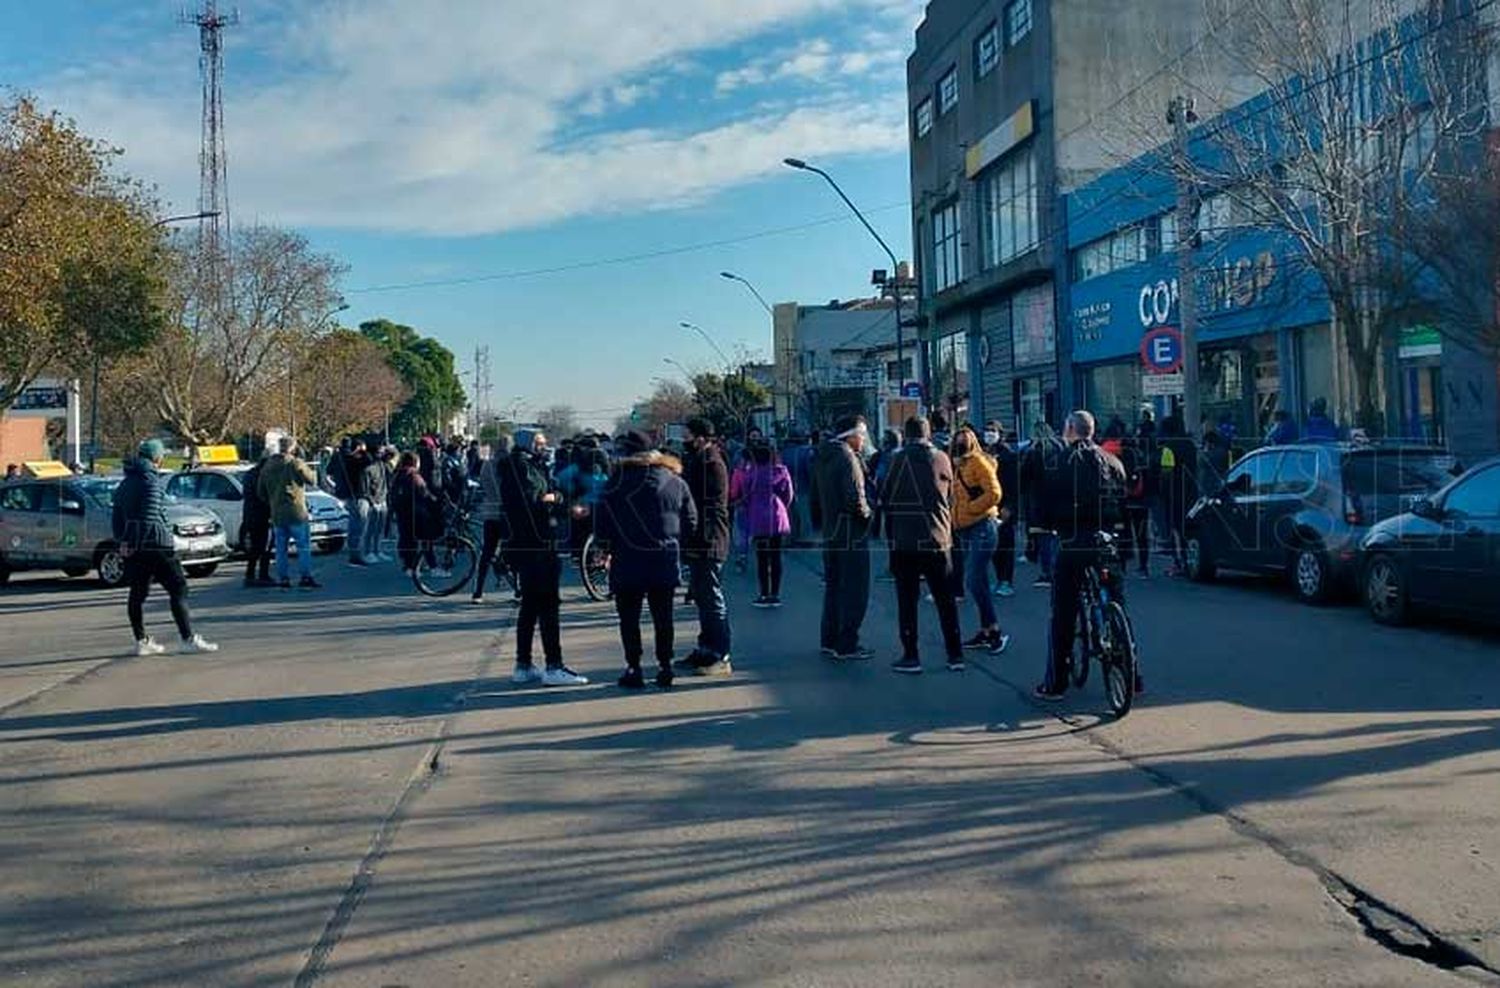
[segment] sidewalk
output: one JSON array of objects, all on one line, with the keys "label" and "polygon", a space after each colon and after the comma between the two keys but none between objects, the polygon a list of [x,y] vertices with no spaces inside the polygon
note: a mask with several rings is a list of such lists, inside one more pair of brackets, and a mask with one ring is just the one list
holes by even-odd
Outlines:
[{"label": "sidewalk", "polygon": [[[915,680],[888,673],[895,638],[889,587],[877,585],[867,637],[884,655],[872,664],[834,665],[816,653],[820,590],[807,568],[791,565],[782,611],[751,611],[749,586],[735,579],[736,675],[732,680],[685,680],[671,693],[623,694],[612,685],[620,666],[613,618],[605,606],[568,602],[564,638],[569,663],[596,683],[570,691],[516,690],[497,677],[468,699],[428,786],[413,801],[349,923],[331,942],[319,984],[497,985],[1052,985],[1065,983],[1410,985],[1458,983],[1451,976],[1393,955],[1364,937],[1313,876],[1030,706],[999,676],[1028,684],[1040,668],[1038,594],[1012,601],[1014,652],[956,675],[942,670],[933,626],[928,675]],[[689,611],[682,610],[679,640],[690,639]]]}]

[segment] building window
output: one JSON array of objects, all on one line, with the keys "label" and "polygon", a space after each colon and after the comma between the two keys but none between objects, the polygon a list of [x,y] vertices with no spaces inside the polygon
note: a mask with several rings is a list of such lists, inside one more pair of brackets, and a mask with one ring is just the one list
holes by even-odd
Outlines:
[{"label": "building window", "polygon": [[1007,45],[1014,46],[1030,33],[1032,25],[1032,7],[1031,0],[1012,0],[1005,9]]},{"label": "building window", "polygon": [[1132,224],[1080,247],[1072,253],[1072,275],[1075,282],[1082,281],[1139,264],[1157,256],[1165,250],[1175,249],[1176,243],[1175,213],[1169,213],[1139,224]]},{"label": "building window", "polygon": [[947,113],[957,105],[959,98],[959,85],[957,67],[950,69],[940,80],[938,86],[938,115],[941,116]]},{"label": "building window", "polygon": [[1171,253],[1177,249],[1178,241],[1178,234],[1177,215],[1174,209],[1156,218],[1154,222],[1156,236],[1155,255]]},{"label": "building window", "polygon": [[915,108],[915,131],[918,138],[925,137],[933,128],[933,105],[931,99],[925,99]]},{"label": "building window", "polygon": [[981,266],[987,270],[1005,263],[1036,247],[1039,240],[1038,198],[1034,156],[1031,147],[1015,153],[982,175],[979,180],[979,195],[981,248]]},{"label": "building window", "polygon": [[1001,41],[998,24],[992,23],[981,33],[975,43],[976,78],[982,78],[995,69],[999,62]]},{"label": "building window", "polygon": [[959,204],[955,202],[934,212],[933,217],[933,292],[941,292],[958,284],[962,279]]},{"label": "building window", "polygon": [[941,338],[934,343],[934,358],[932,368],[932,389],[934,403],[947,411],[951,427],[955,427],[967,417],[969,409],[970,391],[969,357],[968,352],[969,341],[966,333],[958,332]]},{"label": "building window", "polygon": [[912,360],[909,356],[900,360],[886,360],[885,380],[891,384],[900,384],[912,379]]}]

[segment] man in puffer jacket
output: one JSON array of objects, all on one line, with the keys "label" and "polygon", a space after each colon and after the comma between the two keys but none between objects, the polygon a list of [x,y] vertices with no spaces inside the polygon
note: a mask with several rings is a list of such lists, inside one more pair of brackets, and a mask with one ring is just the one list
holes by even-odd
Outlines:
[{"label": "man in puffer jacket", "polygon": [[137,457],[125,466],[125,478],[114,493],[112,512],[113,536],[124,560],[125,580],[128,586],[127,613],[136,644],[136,655],[142,657],[164,653],[165,649],[144,631],[143,606],[153,582],[159,583],[168,595],[171,611],[181,638],[181,653],[210,653],[219,648],[193,632],[187,602],[187,578],[176,555],[172,529],[167,515],[165,485],[160,473],[165,447],[158,440],[147,440],[140,445]]},{"label": "man in puffer jacket", "polygon": [[627,668],[619,680],[620,687],[637,691],[645,686],[642,668],[643,644],[640,625],[643,603],[648,603],[654,627],[657,687],[668,688],[673,684],[674,595],[679,584],[683,535],[694,530],[698,520],[695,505],[681,473],[682,465],[676,457],[651,450],[649,440],[642,432],[630,431],[618,438],[615,446],[624,456],[605,488],[595,521],[595,534],[611,547],[610,585],[614,596]]}]

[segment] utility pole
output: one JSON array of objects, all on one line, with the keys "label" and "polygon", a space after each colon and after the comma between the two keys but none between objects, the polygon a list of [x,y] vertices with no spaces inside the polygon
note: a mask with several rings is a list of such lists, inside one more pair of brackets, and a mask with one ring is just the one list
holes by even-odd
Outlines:
[{"label": "utility pole", "polygon": [[1200,408],[1196,252],[1198,244],[1198,214],[1200,199],[1192,174],[1189,153],[1189,127],[1198,121],[1193,98],[1177,95],[1170,101],[1166,121],[1173,127],[1177,191],[1177,230],[1179,317],[1182,342],[1184,396],[1182,406],[1185,432],[1191,437],[1197,437],[1200,426]]}]

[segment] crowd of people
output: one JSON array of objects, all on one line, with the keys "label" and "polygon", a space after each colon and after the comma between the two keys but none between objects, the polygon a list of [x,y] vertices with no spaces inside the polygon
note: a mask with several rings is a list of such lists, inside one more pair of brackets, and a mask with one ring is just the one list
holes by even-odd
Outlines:
[{"label": "crowd of people", "polygon": [[[795,544],[820,548],[823,589],[820,647],[833,660],[859,663],[875,656],[860,636],[872,593],[872,545],[883,539],[889,552],[882,576],[894,584],[901,653],[893,671],[920,675],[919,616],[924,595],[934,606],[948,670],[962,671],[968,650],[999,654],[1010,646],[995,601],[1013,595],[1020,519],[1027,519],[1027,555],[1039,564],[1038,584],[1053,586],[1053,617],[1047,668],[1036,695],[1055,700],[1066,690],[1066,657],[1072,646],[1079,578],[1095,552],[1094,534],[1117,528],[1138,548],[1141,572],[1149,566],[1148,520],[1156,509],[1160,531],[1179,533],[1198,451],[1172,419],[1158,432],[1148,415],[1129,436],[1114,422],[1096,446],[1093,416],[1077,411],[1060,437],[1039,423],[1024,447],[995,423],[951,429],[942,415],[912,418],[874,447],[865,420],[851,415],[820,435],[778,446],[753,428],[741,441],[725,442],[704,418],[687,422],[684,441],[668,449],[643,432],[575,436],[554,449],[542,431],[521,429],[484,454],[479,444],[424,438],[406,452],[353,439],[325,452],[321,470],[303,459],[295,442],[286,439],[245,474],[246,586],[291,588],[294,547],[300,588],[315,590],[306,491],[321,488],[341,500],[349,513],[348,564],[362,568],[398,559],[405,571],[433,563],[430,549],[461,506],[482,531],[472,599],[482,604],[489,584],[509,572],[517,586],[515,684],[584,685],[564,661],[561,621],[563,559],[593,533],[609,548],[609,580],[626,668],[617,681],[625,690],[645,687],[643,616],[651,616],[656,686],[670,687],[678,675],[731,676],[733,637],[725,587],[725,566],[754,556],[755,608],[780,608],[786,551]],[[132,628],[142,655],[159,649],[140,624],[141,603],[153,581],[166,591],[183,640],[214,648],[194,633],[164,516],[160,443],[144,443],[116,502],[116,535],[130,556]],[[683,583],[697,616],[697,642],[677,658],[673,611]],[[960,605],[973,605],[973,631],[964,637]]]}]

